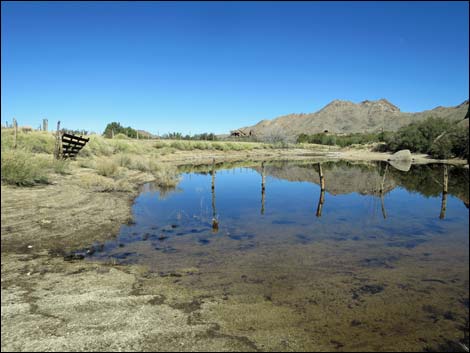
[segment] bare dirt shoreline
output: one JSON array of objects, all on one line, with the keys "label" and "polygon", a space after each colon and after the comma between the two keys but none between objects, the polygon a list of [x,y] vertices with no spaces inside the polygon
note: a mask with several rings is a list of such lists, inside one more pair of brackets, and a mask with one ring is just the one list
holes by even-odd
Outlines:
[{"label": "bare dirt shoreline", "polygon": [[[51,184],[29,188],[1,185],[2,283],[2,330],[1,345],[2,351],[176,351],[220,351],[325,350],[338,349],[328,337],[312,343],[308,333],[295,331],[281,325],[252,328],[243,327],[243,320],[236,317],[224,317],[223,312],[243,313],[240,297],[227,300],[210,292],[181,285],[181,280],[197,275],[197,269],[182,269],[164,276],[137,265],[126,266],[78,261],[66,262],[63,258],[64,252],[88,246],[94,242],[110,239],[118,233],[119,227],[130,219],[132,201],[138,193],[139,185],[152,179],[151,175],[140,172],[130,172],[127,179],[133,186],[132,191],[101,193],[84,188],[80,182],[81,176],[95,172],[74,164],[69,175],[55,177]],[[286,159],[339,159],[369,161],[388,159],[390,155],[359,150],[340,150],[333,148],[320,153],[302,149],[233,152],[199,151],[178,152],[160,157],[160,162],[176,165],[195,163],[209,163],[214,158],[219,161]],[[391,337],[384,337],[381,342],[369,342],[385,349],[419,349],[424,343],[407,341],[397,342]],[[262,298],[252,297],[250,302],[262,312],[275,313],[280,319],[284,315]],[[437,162],[418,154],[414,163]],[[454,160],[446,162],[465,165],[466,161]],[[240,322],[242,326],[233,327],[232,320]],[[361,349],[346,345],[342,349]]]}]

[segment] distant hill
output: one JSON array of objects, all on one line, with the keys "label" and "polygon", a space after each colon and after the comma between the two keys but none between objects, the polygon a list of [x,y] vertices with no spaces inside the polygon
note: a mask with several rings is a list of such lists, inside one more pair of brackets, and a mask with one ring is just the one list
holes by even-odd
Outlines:
[{"label": "distant hill", "polygon": [[330,103],[317,112],[304,114],[292,114],[276,118],[272,120],[263,120],[255,125],[238,129],[247,134],[251,131],[256,136],[261,136],[276,132],[282,131],[289,136],[296,136],[302,133],[311,134],[324,132],[335,133],[349,133],[370,132],[393,131],[412,122],[423,120],[431,116],[447,118],[457,121],[463,120],[468,115],[469,107],[468,99],[456,107],[437,107],[431,110],[415,113],[401,112],[399,108],[385,99],[380,99],[375,101],[366,100],[357,104],[349,101],[335,100]]},{"label": "distant hill", "polygon": [[148,138],[152,139],[157,137],[157,136],[147,131],[143,130],[137,130],[137,131],[139,134],[139,138]]}]

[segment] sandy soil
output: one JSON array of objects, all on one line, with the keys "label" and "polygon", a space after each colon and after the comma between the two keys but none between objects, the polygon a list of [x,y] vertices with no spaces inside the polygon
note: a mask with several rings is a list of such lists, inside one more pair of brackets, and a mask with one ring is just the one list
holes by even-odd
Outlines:
[{"label": "sandy soil", "polygon": [[[208,296],[206,290],[179,285],[181,281],[192,281],[197,269],[182,269],[164,276],[137,265],[126,266],[78,261],[64,262],[63,253],[109,239],[117,235],[120,225],[130,220],[132,199],[138,194],[138,185],[152,178],[149,174],[129,171],[128,180],[134,187],[130,192],[96,192],[83,187],[80,181],[83,175],[94,174],[92,170],[74,165],[69,175],[55,177],[52,184],[28,188],[1,185],[1,265],[1,318],[2,328],[1,345],[2,351],[169,351],[242,351],[275,350],[287,351],[312,349],[317,350],[341,349],[329,341],[309,342],[308,346],[289,344],[289,339],[293,342],[302,332],[291,331],[280,321],[272,327],[261,327],[253,333],[253,327],[244,327],[240,316],[248,317],[254,323],[264,319],[249,316],[255,306],[268,316],[279,318],[288,315],[261,297],[244,298],[242,305],[237,299],[228,301],[221,295]],[[213,158],[222,160],[294,158],[299,159],[317,157],[317,152],[305,150],[277,150],[244,152],[179,152],[162,157],[161,163],[185,164],[210,162]],[[323,158],[386,160],[388,155],[352,150],[340,152],[332,148]]]}]

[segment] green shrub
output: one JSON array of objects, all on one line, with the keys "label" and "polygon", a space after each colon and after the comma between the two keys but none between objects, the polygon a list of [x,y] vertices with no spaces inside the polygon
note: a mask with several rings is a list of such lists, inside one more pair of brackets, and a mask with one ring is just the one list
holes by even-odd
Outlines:
[{"label": "green shrub", "polygon": [[454,122],[441,118],[430,117],[426,120],[408,125],[401,128],[392,136],[388,136],[386,141],[388,150],[395,151],[402,149],[408,149],[413,152],[425,153],[430,155],[435,158],[446,159],[456,157],[468,158],[468,127],[457,126]]},{"label": "green shrub", "polygon": [[453,139],[452,148],[452,153],[457,156],[462,158],[469,159],[469,130],[468,126],[466,127],[457,127],[452,135]]},{"label": "green shrub", "polygon": [[[453,125],[451,121],[441,118],[431,117],[423,121],[410,124],[399,129],[389,141],[388,146],[390,150],[395,151],[403,149],[408,149],[413,152],[426,153],[431,153],[431,148],[436,138],[443,133],[452,129]],[[439,150],[439,147],[434,150]]]},{"label": "green shrub", "polygon": [[350,146],[356,144],[365,144],[382,141],[383,135],[375,133],[356,133],[344,135],[336,135],[321,133],[309,135],[305,134],[300,134],[297,139],[297,143],[310,143],[326,145],[337,145],[343,147]]},{"label": "green shrub", "polygon": [[121,139],[128,140],[129,138],[128,136],[122,133],[118,133],[118,134],[114,136],[114,139]]}]

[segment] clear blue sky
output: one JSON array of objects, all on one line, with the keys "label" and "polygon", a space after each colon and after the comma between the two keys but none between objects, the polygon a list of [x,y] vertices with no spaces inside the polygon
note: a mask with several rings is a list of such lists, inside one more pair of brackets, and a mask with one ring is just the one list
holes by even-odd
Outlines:
[{"label": "clear blue sky", "polygon": [[59,119],[64,127],[102,132],[107,123],[113,121],[161,134],[170,131],[197,133],[207,131],[219,133],[284,114],[316,111],[334,99],[359,100],[386,98],[405,111],[419,111],[440,105],[451,106],[459,104],[469,97],[469,6],[467,2],[148,2],[63,2],[1,2],[1,117],[3,123],[16,117],[21,125],[38,126],[43,117],[47,117],[51,129]]}]

